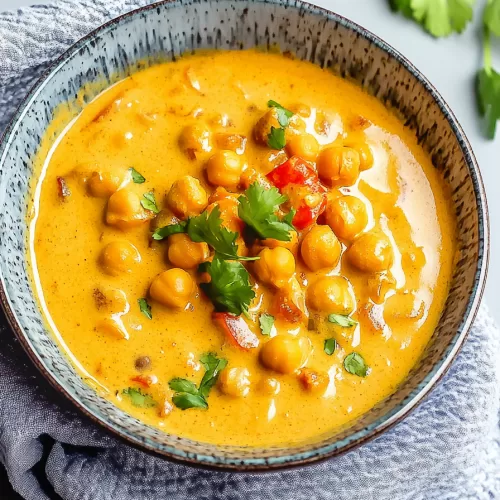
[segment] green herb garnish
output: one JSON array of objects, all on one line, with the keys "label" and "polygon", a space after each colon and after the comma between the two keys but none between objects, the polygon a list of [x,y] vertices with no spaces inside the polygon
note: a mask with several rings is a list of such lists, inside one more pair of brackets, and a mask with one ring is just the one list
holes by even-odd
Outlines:
[{"label": "green herb garnish", "polygon": [[276,213],[282,203],[287,202],[287,197],[280,194],[278,189],[274,187],[267,188],[257,183],[252,183],[242,196],[238,198],[239,203],[238,214],[241,219],[250,227],[254,230],[261,239],[272,238],[282,241],[290,241],[291,238],[289,232],[295,229],[291,222],[295,213],[293,210],[280,220]]},{"label": "green herb garnish", "polygon": [[367,375],[369,367],[366,364],[363,358],[359,353],[354,352],[346,356],[344,360],[344,367],[346,371],[352,374],[357,376],[364,377]]},{"label": "green herb garnish", "polygon": [[143,208],[152,212],[156,214],[158,214],[160,211],[157,205],[154,194],[153,192],[148,192],[143,195],[143,199],[141,200],[141,204]]},{"label": "green herb garnish", "polygon": [[285,135],[285,128],[276,128],[271,125],[271,130],[268,135],[267,140],[268,146],[274,149],[279,150],[284,148],[286,144]]},{"label": "green herb garnish", "polygon": [[136,388],[130,387],[131,388],[124,389],[121,393],[129,397],[131,402],[133,406],[143,408],[149,408],[153,407],[157,405],[156,401],[153,399],[151,395],[142,392],[140,388]]},{"label": "green herb garnish", "polygon": [[333,338],[329,338],[324,341],[324,352],[328,355],[332,355],[336,349],[337,347],[337,343],[335,339]]},{"label": "green herb garnish", "polygon": [[151,320],[152,319],[151,306],[150,306],[145,298],[141,298],[137,300],[139,301],[138,302],[141,313],[149,319]]},{"label": "green herb garnish", "polygon": [[205,368],[205,373],[198,388],[192,381],[180,378],[175,378],[169,381],[169,386],[175,393],[172,400],[175,406],[183,410],[191,408],[199,408],[208,409],[207,398],[211,389],[216,382],[220,372],[227,366],[227,360],[218,358],[215,354],[209,353],[202,356],[200,359]]},{"label": "green herb garnish", "polygon": [[159,241],[165,239],[174,234],[182,233],[186,233],[187,229],[188,221],[182,221],[175,224],[164,226],[155,230],[152,235],[152,238]]},{"label": "green herb garnish", "polygon": [[328,321],[334,324],[341,325],[339,326],[346,327],[350,327],[354,326],[358,324],[359,323],[347,315],[335,314],[333,313],[328,316]]},{"label": "green herb garnish", "polygon": [[141,184],[145,182],[146,181],[145,177],[132,167],[128,169],[131,173],[132,178],[133,182],[137,184]]},{"label": "green herb garnish", "polygon": [[290,119],[294,113],[291,111],[285,108],[277,102],[273,100],[269,100],[267,104],[269,108],[274,108],[277,113],[277,118],[280,125],[284,128],[288,126]]},{"label": "green herb garnish", "polygon": [[259,323],[261,331],[263,335],[270,335],[271,332],[274,324],[275,318],[271,315],[267,313],[264,313],[260,315],[259,319]]},{"label": "green herb garnish", "polygon": [[211,300],[217,310],[229,312],[236,315],[244,314],[248,314],[248,308],[255,294],[250,284],[248,271],[240,262],[223,260],[217,253],[212,262],[204,263],[203,270],[207,272],[211,278],[210,283],[201,283],[200,286],[205,293]]}]

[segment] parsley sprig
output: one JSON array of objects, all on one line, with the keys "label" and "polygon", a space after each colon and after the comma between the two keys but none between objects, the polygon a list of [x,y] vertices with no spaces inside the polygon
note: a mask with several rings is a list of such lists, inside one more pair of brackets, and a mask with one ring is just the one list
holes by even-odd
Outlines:
[{"label": "parsley sprig", "polygon": [[191,408],[199,408],[208,409],[208,404],[207,399],[211,389],[215,384],[221,371],[227,366],[227,360],[223,359],[219,359],[214,353],[209,353],[202,356],[200,360],[206,370],[198,388],[193,382],[186,379],[176,378],[169,381],[169,386],[175,393],[172,400],[175,406],[183,410]]},{"label": "parsley sprig", "polygon": [[286,146],[285,131],[286,127],[289,125],[290,119],[293,115],[293,112],[285,108],[277,102],[273,100],[269,100],[267,104],[269,108],[274,108],[276,111],[276,116],[280,127],[276,127],[272,126],[269,134],[267,140],[269,147],[278,150],[282,149]]},{"label": "parsley sprig", "polygon": [[272,238],[282,241],[291,241],[290,232],[295,229],[292,224],[292,220],[295,213],[293,209],[284,217],[280,220],[276,213],[281,204],[287,201],[287,197],[280,194],[279,190],[274,187],[268,189],[257,183],[252,183],[242,196],[239,197],[239,206],[238,211],[239,217],[263,239]]}]

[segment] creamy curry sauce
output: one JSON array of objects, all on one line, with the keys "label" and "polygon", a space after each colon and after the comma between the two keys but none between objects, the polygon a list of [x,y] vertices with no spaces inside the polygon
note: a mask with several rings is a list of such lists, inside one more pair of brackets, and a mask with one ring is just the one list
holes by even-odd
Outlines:
[{"label": "creamy curry sauce", "polygon": [[[50,150],[42,146],[38,161],[44,167],[35,194],[30,223],[30,259],[40,302],[51,329],[86,381],[100,394],[142,421],[168,432],[207,442],[256,446],[297,442],[334,429],[361,415],[398,387],[422,353],[438,321],[448,290],[454,258],[454,220],[443,182],[415,138],[385,106],[353,84],[311,64],[277,54],[245,51],[200,53],[141,71],[109,89],[86,107]],[[224,226],[238,234],[238,254],[261,259],[240,261],[217,257],[219,275],[201,262],[213,259],[214,246],[190,238],[208,227],[206,221],[217,206]],[[279,207],[246,198],[250,225],[238,218],[238,200],[252,184],[255,195],[284,193]],[[173,225],[181,232],[159,241],[151,238],[154,230]],[[230,292],[237,285],[232,307],[216,291]],[[277,227],[283,241],[262,238]],[[61,115],[52,125],[59,128],[67,117]],[[208,367],[203,389],[199,386]]]}]

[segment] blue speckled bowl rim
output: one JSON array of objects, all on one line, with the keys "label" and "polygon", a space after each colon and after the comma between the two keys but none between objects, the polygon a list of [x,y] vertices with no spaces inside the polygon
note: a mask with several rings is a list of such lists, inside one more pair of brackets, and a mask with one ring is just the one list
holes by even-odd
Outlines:
[{"label": "blue speckled bowl rim", "polygon": [[[327,445],[318,445],[307,451],[274,458],[243,458],[239,459],[188,453],[148,439],[140,439],[136,435],[116,428],[114,424],[91,411],[60,385],[31,344],[13,313],[5,288],[4,277],[0,273],[0,303],[12,328],[28,355],[49,382],[87,416],[133,446],[191,465],[230,470],[248,471],[271,470],[307,464],[339,455],[373,439],[392,427],[417,407],[446,373],[467,337],[478,310],[485,286],[488,267],[490,241],[488,211],[485,191],[478,165],[467,137],[450,108],[435,88],[409,60],[379,37],[357,24],[333,12],[300,0],[251,0],[254,4],[267,3],[283,5],[325,17],[356,33],[395,59],[418,80],[432,97],[447,120],[458,142],[472,178],[478,213],[479,247],[474,287],[468,301],[466,311],[458,329],[440,361],[425,378],[399,405],[372,424],[340,441]],[[37,97],[42,88],[50,81],[52,75],[76,52],[106,29],[122,23],[129,18],[161,7],[174,8],[183,4],[180,0],[164,0],[126,13],[104,24],[75,43],[50,66],[32,88],[19,106],[0,140],[0,164],[14,132],[30,105]]]}]

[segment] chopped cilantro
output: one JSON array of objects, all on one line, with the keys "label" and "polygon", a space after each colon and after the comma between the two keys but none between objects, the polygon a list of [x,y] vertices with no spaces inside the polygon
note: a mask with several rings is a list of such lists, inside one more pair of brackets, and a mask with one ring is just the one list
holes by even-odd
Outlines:
[{"label": "chopped cilantro", "polygon": [[328,321],[334,324],[341,325],[339,326],[346,327],[350,327],[354,326],[358,324],[358,322],[351,318],[347,315],[335,314],[333,313],[328,316]]},{"label": "chopped cilantro", "polygon": [[260,315],[259,319],[259,323],[261,331],[263,335],[270,335],[271,332],[273,327],[275,318],[271,315],[267,313],[264,313]]},{"label": "chopped cilantro", "polygon": [[284,148],[286,144],[285,135],[285,128],[276,128],[271,125],[271,130],[268,135],[267,140],[268,146],[274,149],[279,150]]},{"label": "chopped cilantro", "polygon": [[152,212],[156,214],[158,214],[160,210],[159,209],[156,202],[155,197],[153,192],[148,192],[143,195],[143,199],[141,200],[141,204],[143,208]]},{"label": "chopped cilantro", "polygon": [[369,367],[366,364],[364,358],[358,353],[354,352],[346,356],[344,360],[344,367],[346,371],[352,374],[357,376],[364,377],[367,375]]},{"label": "chopped cilantro", "polygon": [[269,100],[267,104],[269,108],[274,108],[277,113],[277,118],[279,123],[281,127],[286,128],[289,124],[290,119],[293,115],[293,112],[285,108],[274,100]]},{"label": "chopped cilantro", "polygon": [[141,298],[137,300],[139,305],[140,310],[144,316],[151,320],[152,319],[151,306],[150,306],[145,298]]},{"label": "chopped cilantro", "polygon": [[141,184],[145,182],[146,181],[145,177],[132,167],[128,169],[131,173],[132,178],[133,182],[137,184]]},{"label": "chopped cilantro", "polygon": [[142,392],[140,388],[136,388],[130,387],[131,388],[124,389],[121,393],[129,397],[132,404],[134,406],[142,408],[149,408],[153,407],[157,405],[156,401],[153,399],[151,395]]},{"label": "chopped cilantro", "polygon": [[188,221],[182,221],[175,224],[168,225],[157,229],[153,232],[152,237],[155,240],[162,240],[174,234],[183,233],[187,232]]},{"label": "chopped cilantro", "polygon": [[337,343],[335,339],[333,338],[329,338],[324,341],[324,352],[328,355],[332,355],[336,349],[337,347]]}]

